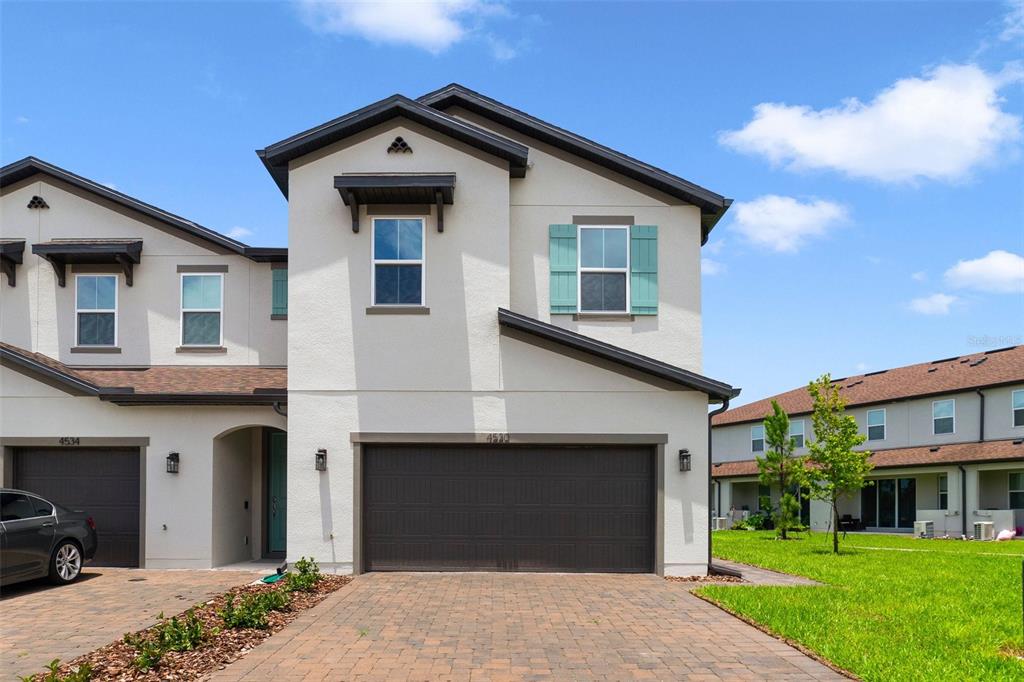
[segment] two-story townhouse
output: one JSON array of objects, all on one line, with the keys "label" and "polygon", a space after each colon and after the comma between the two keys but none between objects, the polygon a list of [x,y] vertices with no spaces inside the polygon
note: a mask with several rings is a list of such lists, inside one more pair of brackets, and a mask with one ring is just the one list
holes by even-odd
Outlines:
[{"label": "two-story townhouse", "polygon": [[[839,512],[843,528],[887,532],[913,532],[915,521],[932,521],[935,535],[974,536],[976,523],[992,524],[993,533],[1008,529],[1024,535],[1024,346],[1014,346],[833,380],[867,441],[859,449],[872,451],[869,484],[859,494],[841,501]],[[790,415],[796,455],[806,455],[814,434],[811,420],[812,400],[805,386],[720,413],[713,418],[713,505],[724,526],[764,506],[766,496],[776,505],[779,492],[758,484],[756,458],[766,450],[762,421],[775,400]],[[802,496],[802,522],[818,530],[832,527],[829,505]]]},{"label": "two-story townhouse", "polygon": [[[50,173],[23,176],[4,168],[2,238],[31,245],[9,259],[17,281],[33,280],[20,311],[3,318],[4,482],[56,480],[85,461],[83,449],[131,448],[140,467],[138,497],[140,562],[146,565],[220,565],[283,551],[288,558],[311,555],[335,570],[495,570],[705,573],[709,556],[709,405],[724,404],[739,391],[701,375],[700,248],[730,202],[717,194],[454,84],[415,100],[396,95],[267,147],[257,153],[289,204],[289,249],[259,250],[195,237],[206,228],[172,229],[102,195],[84,200],[141,221],[155,234],[110,229],[105,214],[92,223],[66,219],[47,233],[29,229],[42,215],[27,207],[36,196],[53,206]],[[74,321],[74,315],[104,313],[90,281],[77,310],[56,281],[56,260],[72,273],[125,273],[126,259],[134,267],[132,289],[119,282],[118,354],[89,355],[69,335],[77,323],[88,334],[110,322]],[[249,274],[248,286],[229,294],[227,279],[174,282],[181,294],[166,295],[166,282],[147,283],[154,300],[139,297],[128,323],[129,302],[156,256],[157,233],[176,238],[160,269],[181,276],[218,274],[207,263]],[[47,261],[45,243],[88,238],[108,241],[109,260],[87,263],[65,253]],[[202,384],[213,365],[244,405],[182,395]],[[273,353],[287,324],[287,393]],[[274,319],[272,290],[287,283],[287,322]],[[115,241],[143,237],[145,257],[124,257]],[[141,406],[139,395],[162,392],[164,404]],[[245,322],[232,337],[228,318],[245,310]],[[31,318],[32,333],[7,331]],[[212,331],[220,314],[223,340]]]}]

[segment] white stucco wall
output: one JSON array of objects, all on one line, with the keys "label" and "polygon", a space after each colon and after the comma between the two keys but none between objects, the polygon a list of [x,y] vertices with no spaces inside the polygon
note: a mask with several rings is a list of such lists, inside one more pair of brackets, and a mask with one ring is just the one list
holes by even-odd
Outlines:
[{"label": "white stucco wall", "polygon": [[[284,429],[287,423],[269,407],[121,407],[90,397],[75,397],[4,366],[0,371],[0,445],[24,445],[23,439],[51,439],[47,446],[55,446],[58,438],[68,436],[82,438],[82,445],[101,446],[119,438],[149,439],[143,450],[145,461],[143,476],[145,566],[151,568],[184,567],[205,568],[215,564],[213,553],[214,450],[215,437],[228,431],[245,426],[270,426]],[[165,458],[173,450],[181,455],[180,474],[166,473]]]},{"label": "white stucco wall", "polygon": [[[69,364],[130,365],[180,364],[285,365],[287,321],[271,319],[271,264],[259,263],[233,253],[216,253],[219,248],[46,176],[37,175],[4,189],[0,201],[0,239],[25,239],[24,263],[17,267],[17,287],[0,282],[0,339],[22,348],[47,355]],[[68,266],[65,288],[59,287],[51,264],[31,252],[32,244],[57,239],[140,238],[143,242],[141,263],[134,268],[134,286],[128,287],[120,274],[118,289],[118,344],[122,353],[70,353],[75,341],[75,273],[121,272],[117,266]],[[224,281],[223,330],[225,354],[176,354],[180,341],[180,292],[179,265],[228,266]],[[27,209],[32,195],[43,196],[50,209]]]}]

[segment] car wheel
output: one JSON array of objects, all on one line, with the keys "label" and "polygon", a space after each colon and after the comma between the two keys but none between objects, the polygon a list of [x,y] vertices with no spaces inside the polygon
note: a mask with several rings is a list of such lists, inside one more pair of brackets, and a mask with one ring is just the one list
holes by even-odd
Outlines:
[{"label": "car wheel", "polygon": [[52,557],[50,563],[49,580],[56,584],[66,584],[75,580],[80,574],[83,562],[81,550],[74,542],[64,541],[59,544]]}]

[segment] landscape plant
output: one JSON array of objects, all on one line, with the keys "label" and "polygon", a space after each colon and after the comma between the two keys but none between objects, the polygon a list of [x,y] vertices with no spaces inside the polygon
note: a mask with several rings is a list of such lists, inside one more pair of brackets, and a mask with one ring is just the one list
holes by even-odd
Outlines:
[{"label": "landscape plant", "polygon": [[289,596],[284,590],[272,589],[267,591],[245,595],[237,603],[234,595],[228,596],[224,607],[219,613],[226,627],[237,629],[246,628],[265,629],[268,625],[267,614],[271,611],[284,609],[289,603]]},{"label": "landscape plant", "polygon": [[74,670],[62,676],[59,671],[60,665],[60,659],[53,659],[47,666],[48,672],[39,677],[31,675],[27,676],[20,676],[21,682],[32,682],[37,679],[41,680],[41,682],[89,682],[92,677],[92,669],[90,665],[86,663],[79,666]]},{"label": "landscape plant", "polygon": [[806,458],[794,456],[795,442],[790,435],[790,421],[786,412],[773,399],[771,412],[763,422],[766,448],[765,455],[756,457],[761,484],[779,489],[779,506],[773,509],[770,503],[764,507],[770,509],[777,533],[784,540],[788,539],[788,532],[799,526],[800,503],[792,491],[798,490],[806,483],[807,475]]},{"label": "landscape plant", "polygon": [[810,477],[809,490],[811,497],[825,501],[830,505],[833,553],[839,554],[838,501],[842,498],[860,491],[866,485],[866,476],[871,470],[870,451],[857,451],[853,449],[867,440],[865,436],[859,433],[856,422],[852,416],[845,414],[845,402],[840,393],[838,383],[832,381],[828,373],[808,385],[814,406],[811,418],[814,432],[814,440],[808,444],[809,455],[808,460],[814,467],[814,475]]},{"label": "landscape plant", "polygon": [[313,592],[323,576],[319,569],[318,565],[312,557],[308,559],[303,556],[295,564],[295,573],[290,572],[286,575],[285,582],[285,589],[290,592],[294,591]]}]

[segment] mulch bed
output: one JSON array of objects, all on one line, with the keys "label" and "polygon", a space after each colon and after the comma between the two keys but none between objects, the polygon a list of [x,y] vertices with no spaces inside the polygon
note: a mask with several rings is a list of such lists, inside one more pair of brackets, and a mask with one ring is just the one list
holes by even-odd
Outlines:
[{"label": "mulch bed", "polygon": [[[91,681],[130,681],[197,680],[239,658],[297,618],[299,614],[323,601],[328,595],[351,582],[352,576],[324,575],[313,592],[291,592],[288,606],[281,610],[267,613],[268,625],[267,629],[227,629],[218,613],[223,608],[228,596],[236,595],[236,602],[242,595],[279,589],[284,583],[243,585],[194,607],[195,615],[202,621],[209,636],[199,648],[191,651],[165,653],[157,668],[145,672],[139,671],[133,662],[138,654],[135,648],[120,640],[60,665],[59,673],[64,676],[87,662],[92,668]],[[135,634],[145,635],[154,629],[148,628]],[[37,674],[32,680],[42,681],[42,674]]]},{"label": "mulch bed", "polygon": [[708,583],[712,584],[721,583],[743,583],[748,582],[740,578],[728,575],[706,575],[702,576],[665,576],[665,580],[673,582],[688,583]]}]

